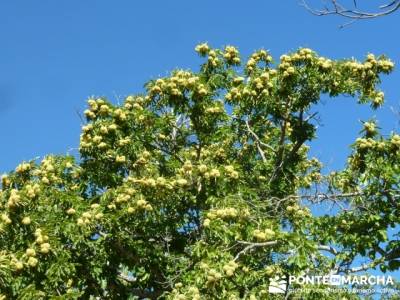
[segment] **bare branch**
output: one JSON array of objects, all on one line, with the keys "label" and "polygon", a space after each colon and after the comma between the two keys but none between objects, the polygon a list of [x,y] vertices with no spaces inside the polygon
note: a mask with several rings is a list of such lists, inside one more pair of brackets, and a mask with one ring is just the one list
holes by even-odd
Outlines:
[{"label": "bare branch", "polygon": [[240,244],[248,245],[235,256],[234,261],[237,261],[240,257],[242,255],[249,251],[250,251],[255,248],[262,247],[273,246],[279,243],[275,239],[274,241],[270,241],[266,242],[257,243],[242,241],[238,241],[239,245]]},{"label": "bare branch", "polygon": [[137,278],[133,276],[130,276],[121,272],[121,273],[118,274],[118,277],[123,280],[130,283],[133,283],[137,281]]},{"label": "bare branch", "polygon": [[[272,241],[262,242],[256,242],[238,241],[237,244],[248,245],[235,256],[234,261],[236,261],[239,257],[247,252],[248,252],[255,248],[264,247],[276,246],[278,243],[277,239]],[[321,251],[327,251],[333,254],[334,255],[338,255],[339,253],[335,248],[329,245],[319,245],[318,244],[317,249]]]},{"label": "bare branch", "polygon": [[338,256],[338,252],[334,247],[327,245],[319,245],[318,248],[318,250],[330,252],[332,254],[336,256],[337,254]]},{"label": "bare branch", "polygon": [[341,272],[348,273],[354,273],[369,270],[367,269],[373,268],[379,265],[392,260],[400,257],[400,247],[395,248],[389,252],[385,252],[382,248],[378,247],[376,249],[382,256],[376,259],[369,262],[370,263],[365,263],[355,267],[349,268],[342,270],[339,269],[338,272],[343,271]]},{"label": "bare branch", "polygon": [[246,120],[245,123],[248,131],[253,137],[255,141],[254,141],[256,145],[258,151],[261,157],[264,162],[266,161],[265,153],[264,152],[260,146],[263,146],[269,149],[273,152],[276,150],[269,145],[261,141],[259,137],[257,135],[250,127],[248,120]]},{"label": "bare branch", "polygon": [[[330,0],[330,7],[326,6],[322,9],[316,9],[312,7],[308,4],[306,0],[302,0],[301,5],[308,11],[316,16],[337,15],[347,18],[354,20],[352,21],[363,19],[369,19],[376,18],[389,15],[395,12],[400,9],[400,0],[393,0],[381,6],[377,7],[375,11],[366,11],[358,9],[357,1],[353,1],[353,7],[349,8],[343,5],[337,0]],[[340,26],[343,27],[349,24],[347,24]]]},{"label": "bare branch", "polygon": [[[378,259],[370,262],[371,263],[367,263],[361,264],[362,265],[356,267],[350,268],[343,270],[344,273],[355,273],[368,270],[384,262],[385,261],[381,258]],[[342,271],[339,268],[338,272]]]}]

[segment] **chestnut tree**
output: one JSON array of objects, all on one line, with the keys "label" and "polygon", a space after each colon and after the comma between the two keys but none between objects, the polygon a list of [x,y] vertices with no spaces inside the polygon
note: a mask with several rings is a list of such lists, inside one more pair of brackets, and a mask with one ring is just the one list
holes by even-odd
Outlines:
[{"label": "chestnut tree", "polygon": [[[396,234],[388,234],[388,228],[399,228],[400,138],[399,134],[381,135],[375,120],[365,120],[360,129],[360,135],[350,146],[352,150],[344,169],[325,174],[318,159],[309,155],[309,142],[316,138],[317,117],[316,106],[324,94],[332,98],[345,95],[376,110],[384,103],[384,93],[379,90],[380,76],[391,72],[394,65],[387,57],[370,54],[361,62],[354,59],[330,60],[305,47],[284,55],[276,62],[266,50],[256,51],[243,63],[237,48],[230,46],[215,50],[204,43],[195,48],[204,61],[198,71],[176,69],[168,76],[152,80],[145,85],[145,94],[127,96],[122,104],[116,105],[102,97],[89,98],[80,140],[79,156],[48,155],[42,159],[23,162],[2,178],[0,194],[0,299],[282,299],[289,295],[270,295],[268,291],[271,280],[302,274],[349,274],[380,268],[383,272],[400,268],[400,244]],[[330,295],[322,291],[298,296],[307,299],[338,299],[338,294]],[[337,207],[328,214],[315,213],[313,207],[318,202]],[[343,295],[350,299],[357,299],[357,295]],[[358,266],[360,258],[367,262]]]}]

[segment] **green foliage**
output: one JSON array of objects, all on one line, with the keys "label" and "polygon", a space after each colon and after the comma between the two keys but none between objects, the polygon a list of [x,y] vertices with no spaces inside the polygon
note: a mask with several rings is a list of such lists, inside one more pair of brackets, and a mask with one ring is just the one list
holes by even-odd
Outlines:
[{"label": "green foliage", "polygon": [[[271,279],[308,273],[349,272],[357,254],[371,259],[371,268],[378,266],[391,270],[399,269],[400,243],[387,234],[387,229],[399,224],[399,179],[400,135],[382,137],[374,121],[365,122],[344,170],[326,175],[321,173],[322,164],[315,158],[309,157],[306,142],[315,139],[316,126],[312,109],[324,93],[330,96],[351,95],[375,109],[383,104],[384,94],[377,89],[381,73],[388,74],[394,64],[384,56],[376,58],[370,53],[364,62],[352,60],[328,60],[306,47],[284,56],[276,64],[266,50],[256,51],[243,66],[237,48],[213,49],[202,43],[195,50],[206,59],[199,72],[176,70],[169,76],[146,83],[146,94],[127,97],[122,105],[117,106],[102,98],[90,98],[86,112],[87,124],[82,128],[79,162],[70,156],[47,156],[41,161],[25,162],[3,177],[0,195],[0,291],[4,299],[71,299],[97,297],[104,299],[273,299],[268,290]],[[344,208],[328,216],[313,216],[309,207],[312,201],[331,201]],[[316,292],[305,296],[309,299],[329,298]],[[308,191],[312,186],[325,193],[314,196]]]}]

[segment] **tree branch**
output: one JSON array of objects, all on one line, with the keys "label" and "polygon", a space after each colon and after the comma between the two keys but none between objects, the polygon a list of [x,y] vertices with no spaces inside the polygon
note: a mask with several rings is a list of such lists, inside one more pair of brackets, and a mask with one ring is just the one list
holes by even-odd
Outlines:
[{"label": "tree branch", "polygon": [[336,256],[337,254],[338,256],[338,252],[334,247],[327,245],[319,245],[317,248],[318,250],[330,252],[332,254]]},{"label": "tree branch", "polygon": [[273,241],[264,242],[258,243],[254,242],[238,241],[239,244],[247,245],[246,247],[237,254],[233,260],[236,261],[240,258],[240,256],[251,250],[255,248],[262,247],[273,246],[279,243],[275,240]]},{"label": "tree branch", "polygon": [[316,16],[337,15],[347,18],[355,20],[376,18],[389,15],[400,9],[400,0],[393,0],[386,4],[377,7],[377,11],[374,12],[359,10],[357,6],[357,2],[355,0],[353,3],[354,8],[347,8],[340,3],[339,1],[335,0],[330,1],[332,7],[327,7],[326,5],[324,9],[316,9],[312,7],[308,4],[306,0],[302,0],[301,5],[308,11]]},{"label": "tree branch", "polygon": [[268,148],[269,149],[273,152],[276,150],[269,145],[261,141],[259,137],[257,135],[250,127],[248,120],[246,120],[245,123],[248,131],[253,137],[254,138],[257,149],[264,162],[266,161],[265,153],[264,152],[261,148],[260,145],[261,145]]}]

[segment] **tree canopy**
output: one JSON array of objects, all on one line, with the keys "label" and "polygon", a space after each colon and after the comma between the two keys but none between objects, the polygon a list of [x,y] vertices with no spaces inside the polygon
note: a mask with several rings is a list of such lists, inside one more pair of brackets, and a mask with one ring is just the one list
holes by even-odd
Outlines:
[{"label": "tree canopy", "polygon": [[[399,226],[400,138],[399,134],[381,135],[375,120],[366,120],[360,128],[360,135],[351,146],[352,151],[343,170],[325,174],[318,159],[309,155],[309,142],[316,138],[316,106],[324,94],[332,98],[345,94],[375,110],[384,103],[384,93],[379,90],[380,76],[391,72],[394,65],[387,57],[370,54],[361,62],[354,59],[330,60],[307,48],[302,48],[282,56],[276,62],[266,50],[257,50],[243,63],[237,48],[230,46],[215,50],[205,43],[195,48],[204,61],[198,71],[175,69],[168,76],[152,80],[145,85],[145,94],[127,96],[122,104],[115,105],[103,97],[90,97],[85,115],[87,120],[80,137],[79,156],[48,155],[41,160],[25,161],[2,178],[0,197],[0,299],[95,299],[271,299],[283,296],[267,294],[271,280],[299,274],[345,274],[379,267],[382,271],[399,269],[400,243],[387,229]],[[329,215],[314,214],[312,205],[323,201],[338,208]],[[309,299],[337,299],[338,295],[317,292],[301,296]],[[357,265],[359,256],[369,260],[364,265]],[[357,295],[346,295],[347,299],[356,299]]]}]

